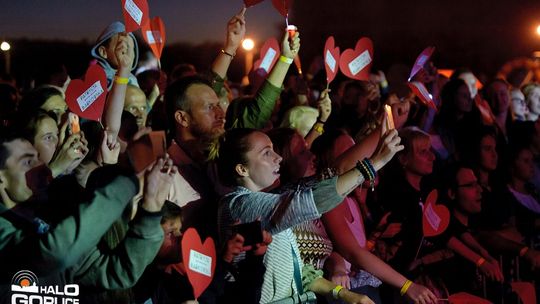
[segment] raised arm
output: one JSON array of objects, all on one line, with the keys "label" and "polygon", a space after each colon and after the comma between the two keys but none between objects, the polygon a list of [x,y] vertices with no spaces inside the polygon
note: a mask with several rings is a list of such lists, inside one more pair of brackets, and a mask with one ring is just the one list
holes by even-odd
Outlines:
[{"label": "raised arm", "polygon": [[233,59],[240,44],[244,38],[246,30],[245,21],[245,17],[244,15],[247,8],[243,7],[240,12],[231,18],[228,23],[227,27],[227,31],[225,44],[223,49],[218,55],[214,61],[212,65],[212,71],[218,76],[222,79],[225,79],[227,74],[228,69]]},{"label": "raised arm", "polygon": [[128,81],[135,54],[134,52],[133,41],[131,37],[125,33],[120,34],[119,38],[115,48],[115,54],[119,65],[117,73],[113,82],[113,85],[107,97],[106,105],[102,116],[104,127],[106,127],[108,135],[108,146],[112,149],[117,139],[121,124],[121,117],[124,105]]}]

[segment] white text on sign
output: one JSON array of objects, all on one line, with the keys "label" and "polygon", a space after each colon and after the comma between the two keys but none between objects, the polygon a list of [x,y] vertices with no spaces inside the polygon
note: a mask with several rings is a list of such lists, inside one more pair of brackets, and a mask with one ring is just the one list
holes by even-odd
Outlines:
[{"label": "white text on sign", "polygon": [[98,99],[100,95],[104,93],[104,89],[101,85],[100,81],[97,81],[91,86],[77,98],[77,102],[80,108],[83,112],[87,109]]},{"label": "white text on sign", "polygon": [[189,266],[189,270],[190,269],[198,273],[205,275],[209,277],[212,277],[211,268],[212,262],[212,258],[208,256],[198,252],[194,250],[190,250]]},{"label": "white text on sign", "polygon": [[363,52],[357,57],[352,61],[350,62],[348,66],[352,74],[355,75],[359,73],[362,70],[368,65],[370,64],[372,60],[368,50],[367,50]]},{"label": "white text on sign", "polygon": [[277,53],[273,48],[269,48],[264,57],[260,65],[260,68],[264,69],[268,74],[270,67],[270,66],[275,57]]},{"label": "white text on sign", "polygon": [[432,206],[432,204],[428,204],[426,208],[425,215],[428,222],[431,227],[435,230],[437,230],[439,227],[441,222],[441,218],[439,217],[435,211]]},{"label": "white text on sign", "polygon": [[161,34],[159,31],[146,31],[147,40],[149,44],[151,44],[162,43],[162,39]]},{"label": "white text on sign", "polygon": [[126,0],[124,7],[124,8],[132,18],[138,25],[141,25],[142,17],[143,17],[143,13],[139,8],[134,2],[133,0]]},{"label": "white text on sign", "polygon": [[326,53],[325,60],[332,72],[335,72],[336,65],[336,61],[335,59],[329,50],[327,50]]}]

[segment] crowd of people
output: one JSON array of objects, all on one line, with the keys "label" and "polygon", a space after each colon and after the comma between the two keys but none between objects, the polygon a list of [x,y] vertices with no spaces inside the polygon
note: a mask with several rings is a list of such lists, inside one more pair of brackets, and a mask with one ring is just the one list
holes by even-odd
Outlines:
[{"label": "crowd of people", "polygon": [[[40,285],[80,285],[79,303],[391,303],[447,303],[450,295],[463,292],[497,303],[520,303],[511,283],[530,282],[529,296],[540,288],[540,83],[531,82],[515,88],[503,79],[493,79],[479,90],[477,79],[470,69],[457,68],[449,79],[439,73],[431,60],[413,78],[428,88],[437,109],[429,108],[402,83],[389,83],[381,71],[364,81],[338,78],[328,87],[323,66],[300,75],[292,63],[299,53],[301,29],[292,35],[284,30],[280,45],[280,57],[268,74],[251,73],[251,84],[243,87],[227,80],[227,71],[246,32],[245,8],[226,23],[226,40],[208,72],[200,73],[190,64],[177,65],[168,75],[161,70],[138,70],[139,49],[136,37],[117,21],[101,33],[90,53],[107,74],[108,95],[100,122],[80,118],[80,130],[65,102],[66,69],[51,70],[31,90],[21,93],[15,82],[5,75],[0,86],[0,261],[0,300],[12,303],[13,274],[25,269],[37,275]],[[215,239],[216,265],[210,285],[196,298],[181,253],[182,235],[189,228],[195,228],[202,240],[208,237]],[[424,236],[423,221],[428,194],[438,189],[436,203],[446,206],[450,212],[449,226],[436,236]],[[386,114],[384,105],[390,105],[392,116]]]}]

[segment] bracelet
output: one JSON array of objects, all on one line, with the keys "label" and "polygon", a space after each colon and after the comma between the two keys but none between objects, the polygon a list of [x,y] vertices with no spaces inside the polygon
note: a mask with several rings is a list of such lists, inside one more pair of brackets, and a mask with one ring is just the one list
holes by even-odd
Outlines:
[{"label": "bracelet", "polygon": [[524,247],[520,250],[519,255],[521,257],[522,257],[528,252],[529,248],[530,247],[525,246],[527,247]]},{"label": "bracelet", "polygon": [[370,160],[366,158],[365,157],[363,161],[358,161],[356,165],[356,169],[360,171],[360,172],[364,178],[364,180],[369,180],[370,184],[371,190],[374,191],[374,187],[376,175],[376,172]]},{"label": "bracelet", "polygon": [[412,284],[413,282],[409,280],[406,280],[406,281],[403,285],[400,290],[400,294],[401,296],[405,295]]},{"label": "bracelet", "polygon": [[313,130],[320,134],[323,134],[324,132],[324,127],[319,125],[314,125],[313,128]]},{"label": "bracelet", "polygon": [[234,54],[231,54],[227,52],[223,49],[221,49],[221,53],[231,57],[232,60],[235,56],[235,52]]},{"label": "bracelet", "polygon": [[289,64],[291,64],[294,60],[293,58],[289,58],[285,56],[281,55],[279,59],[282,62]]},{"label": "bracelet", "polygon": [[476,266],[479,267],[480,267],[487,261],[482,257],[480,258],[476,261]]},{"label": "bracelet", "polygon": [[381,82],[380,83],[381,88],[385,89],[384,88],[388,87],[388,82],[389,81],[385,80]]},{"label": "bracelet", "polygon": [[373,248],[374,250],[376,243],[375,245],[375,241],[371,240],[368,240],[366,244],[366,249],[369,251],[373,251]]},{"label": "bracelet", "polygon": [[344,287],[340,285],[337,285],[332,291],[332,295],[334,299],[338,300],[339,298],[339,293]]},{"label": "bracelet", "polygon": [[115,76],[114,81],[115,83],[120,84],[128,84],[129,82],[129,78],[125,77]]}]

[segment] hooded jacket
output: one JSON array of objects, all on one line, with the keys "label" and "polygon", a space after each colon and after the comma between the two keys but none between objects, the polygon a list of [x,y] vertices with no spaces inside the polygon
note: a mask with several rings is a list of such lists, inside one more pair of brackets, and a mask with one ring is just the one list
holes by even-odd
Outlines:
[{"label": "hooded jacket", "polygon": [[[101,57],[98,52],[98,48],[105,42],[114,35],[120,33],[125,32],[125,28],[124,24],[118,21],[115,21],[108,26],[99,36],[95,45],[92,49],[91,52],[92,57],[96,58],[99,64],[103,67],[105,71],[107,76],[107,82],[109,91],[112,86],[113,81],[116,71],[105,58]],[[134,59],[132,67],[132,70],[134,70],[138,63],[138,59],[139,53],[138,48],[137,41],[132,32],[128,34],[134,41]],[[130,74],[129,79],[129,83],[138,87],[139,86],[135,75]]]}]

